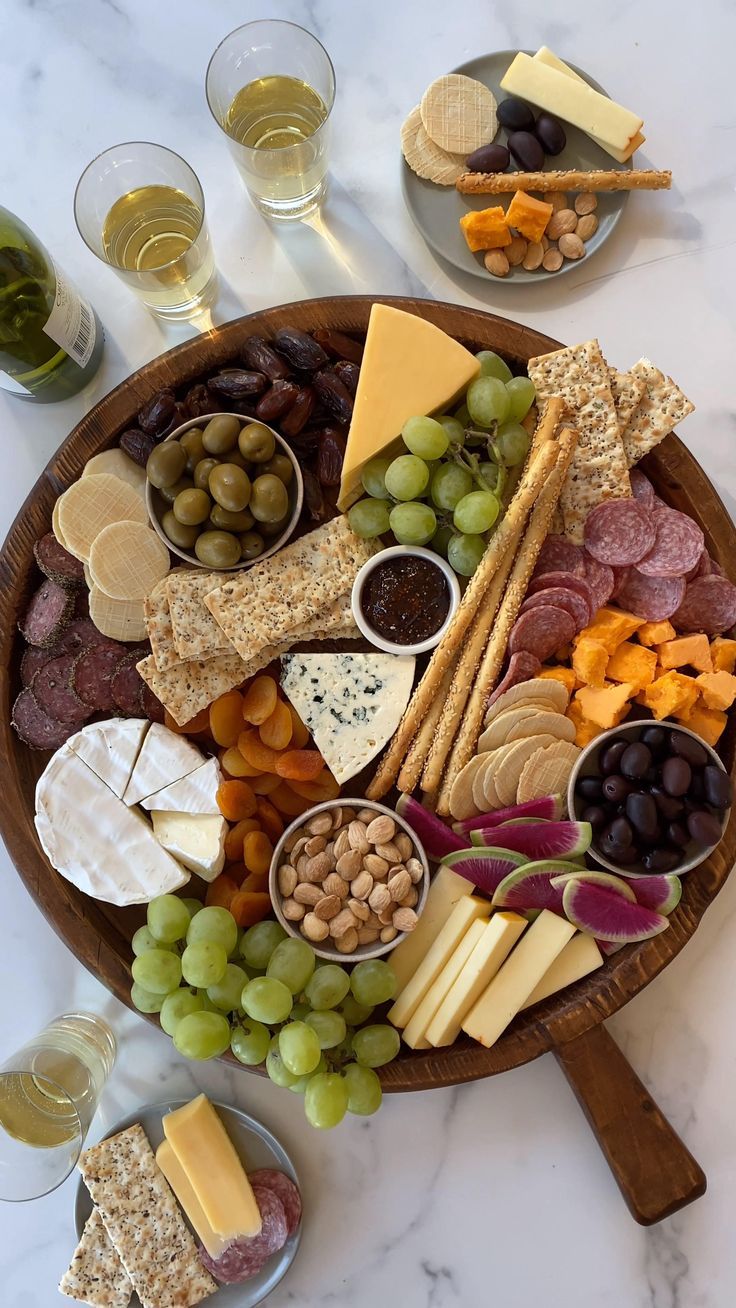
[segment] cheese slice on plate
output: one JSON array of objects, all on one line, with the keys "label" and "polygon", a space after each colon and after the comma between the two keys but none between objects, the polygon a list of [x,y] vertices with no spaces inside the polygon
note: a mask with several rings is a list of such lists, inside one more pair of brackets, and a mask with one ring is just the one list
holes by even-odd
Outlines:
[{"label": "cheese slice on plate", "polygon": [[[566,75],[572,79],[587,85],[585,79],[563,61],[546,46],[542,46],[533,57],[535,61],[542,63]],[[625,162],[644,142],[646,138],[640,131],[631,141],[626,149],[618,149],[596,136],[590,136],[592,140],[611,156],[621,163]]]},{"label": "cheese slice on plate", "polygon": [[535,59],[523,52],[518,52],[501,81],[501,88],[511,95],[515,95],[561,118],[618,150],[630,152],[643,124],[641,118],[581,81],[571,78],[557,68]]},{"label": "cheese slice on plate", "polygon": [[575,933],[575,927],[566,920],[545,909],[524,934],[519,943],[462,1022],[462,1030],[489,1049],[493,1045],[520,1010],[554,961]]},{"label": "cheese slice on plate", "polygon": [[216,758],[210,758],[188,775],[142,800],[142,807],[148,810],[167,811],[205,815],[219,815],[220,811],[216,800],[216,792],[221,780],[221,772]]},{"label": "cheese slice on plate", "polygon": [[205,1249],[212,1259],[217,1260],[232,1241],[218,1235],[213,1231],[189,1178],[172,1147],[171,1143],[165,1139],[156,1150],[156,1162],[173,1191],[174,1195]]},{"label": "cheese slice on plate", "polygon": [[403,1041],[413,1049],[431,1048],[430,1042],[426,1037],[427,1029],[443,1000],[482,936],[487,924],[486,919],[480,917],[472,923],[448,961],[418,1006],[410,1021],[404,1029],[402,1035]]},{"label": "cheese slice on plate", "polygon": [[490,915],[491,907],[489,901],[471,897],[459,899],[441,930],[408,983],[398,996],[388,1014],[388,1020],[400,1029],[407,1026],[425,995],[446,965],[472,923],[481,918],[487,920]]},{"label": "cheese slice on plate", "polygon": [[289,654],[282,656],[282,688],[311,734],[317,747],[338,783],[342,784],[362,770],[380,751],[396,730],[410,697],[415,671],[415,657],[380,653],[372,654],[335,653],[331,654]]},{"label": "cheese slice on plate", "polygon": [[257,1203],[243,1165],[216,1110],[205,1095],[201,1094],[188,1104],[165,1115],[162,1120],[164,1133],[188,1179],[212,1232],[226,1241],[258,1234],[262,1224]]},{"label": "cheese slice on plate", "polygon": [[604,958],[594,938],[587,933],[578,932],[561,951],[522,1006],[525,1009],[591,973],[603,964]]},{"label": "cheese slice on plate", "polygon": [[70,738],[68,742],[72,749],[113,792],[118,798],[122,798],[143,744],[144,738],[151,724],[148,719],[122,719],[118,718],[90,724]]},{"label": "cheese slice on plate", "polygon": [[362,495],[361,472],[366,462],[385,453],[400,435],[403,425],[410,416],[431,414],[450,403],[479,372],[479,362],[468,350],[433,324],[420,317],[378,302],[372,306],[342,472],[338,508],[343,512]]},{"label": "cheese slice on plate", "polygon": [[127,805],[133,805],[195,771],[204,760],[200,750],[183,737],[158,723],[153,723],[146,735],[130,779],[122,797]]},{"label": "cheese slice on plate", "polygon": [[471,895],[475,889],[474,884],[452,871],[449,867],[441,866],[432,879],[426,902],[417,926],[390,954],[387,961],[397,979],[400,994],[418,968],[427,952],[439,934],[454,907],[460,899]]},{"label": "cheese slice on plate", "polygon": [[159,844],[171,854],[182,864],[208,882],[213,881],[223,869],[225,861],[225,839],[229,829],[228,824],[222,816],[194,814],[186,812],[152,811],[153,834]]},{"label": "cheese slice on plate", "polygon": [[526,919],[512,912],[497,912],[485,927],[483,934],[427,1027],[426,1034],[429,1043],[437,1047],[452,1044],[459,1035],[463,1019],[498,971],[527,925]]}]

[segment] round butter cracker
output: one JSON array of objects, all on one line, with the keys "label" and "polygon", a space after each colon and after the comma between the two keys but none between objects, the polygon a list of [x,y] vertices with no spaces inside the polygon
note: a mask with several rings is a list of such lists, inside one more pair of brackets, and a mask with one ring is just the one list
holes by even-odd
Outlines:
[{"label": "round butter cracker", "polygon": [[465,156],[476,149],[493,141],[498,129],[495,98],[489,89],[480,82],[461,74],[449,74],[436,79],[425,91],[420,104],[420,112],[423,125],[430,139],[444,151]]},{"label": "round butter cracker", "polygon": [[126,520],[144,524],[148,522],[147,509],[139,494],[119,477],[104,473],[85,476],[70,486],[59,499],[58,521],[65,549],[84,562],[88,561],[92,544],[99,533],[110,524]]},{"label": "round butter cracker", "polygon": [[423,126],[419,109],[415,107],[404,122],[401,131],[402,152],[409,167],[420,177],[444,186],[453,186],[458,177],[466,170],[463,156],[449,154],[438,146],[431,140]]},{"label": "round butter cracker", "polygon": [[112,599],[93,584],[89,598],[90,617],[99,631],[104,635],[112,639],[125,642],[138,642],[146,639],[147,633],[143,604],[141,600],[122,600]]},{"label": "round butter cracker", "polygon": [[114,476],[132,486],[141,497],[145,499],[145,493],[147,480],[145,470],[137,464],[122,450],[118,448],[113,448],[101,452],[89,459],[82,473],[83,478],[90,475],[107,474]]},{"label": "round butter cracker", "polygon": [[169,553],[163,542],[148,526],[134,521],[126,520],[110,524],[99,533],[92,544],[89,560],[89,567],[95,586],[112,599],[142,601],[169,571]]}]

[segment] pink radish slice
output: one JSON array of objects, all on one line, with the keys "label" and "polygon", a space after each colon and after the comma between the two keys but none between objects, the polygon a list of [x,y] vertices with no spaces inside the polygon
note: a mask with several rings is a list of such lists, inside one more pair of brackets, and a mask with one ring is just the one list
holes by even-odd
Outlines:
[{"label": "pink radish slice", "polygon": [[415,832],[429,859],[438,863],[449,853],[468,848],[468,838],[457,834],[452,828],[410,796],[402,794],[396,805],[396,811],[409,825]]},{"label": "pink radish slice", "polygon": [[507,826],[500,828],[496,825],[489,828],[471,831],[470,836],[473,845],[496,845],[523,853],[530,859],[563,859],[585,853],[591,844],[592,828],[588,822],[544,822],[533,825]]},{"label": "pink radish slice", "polygon": [[657,935],[668,926],[668,919],[642,905],[626,901],[621,895],[599,885],[589,883],[581,878],[573,878],[563,887],[562,898],[563,910],[569,921],[580,929],[606,941],[625,943],[641,941]]},{"label": "pink radish slice", "polygon": [[678,906],[682,892],[682,885],[679,877],[674,874],[658,874],[656,875],[634,875],[627,879],[638,903],[666,917]]},{"label": "pink radish slice", "polygon": [[511,851],[489,847],[455,852],[448,855],[443,861],[445,866],[471,882],[487,895],[492,896],[500,883],[526,861],[522,856]]},{"label": "pink radish slice", "polygon": [[571,865],[562,860],[540,860],[532,863],[527,863],[509,873],[496,888],[492,900],[494,907],[519,911],[548,909],[562,915],[563,888],[554,884],[562,873],[574,873]]},{"label": "pink radish slice", "polygon": [[488,828],[523,817],[533,817],[548,821],[557,821],[561,818],[563,810],[562,796],[557,794],[531,800],[521,804],[499,809],[488,813],[472,817],[456,822],[453,826],[454,831],[461,834],[479,828]]}]

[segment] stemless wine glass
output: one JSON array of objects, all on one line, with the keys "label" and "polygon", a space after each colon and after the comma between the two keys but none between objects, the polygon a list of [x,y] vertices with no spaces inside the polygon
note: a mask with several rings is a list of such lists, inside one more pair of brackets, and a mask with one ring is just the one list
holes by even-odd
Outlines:
[{"label": "stemless wine glass", "polygon": [[228,145],[256,207],[268,218],[286,220],[301,219],[318,208],[324,193],[327,167],[329,120],[335,94],[335,74],[330,58],[321,43],[302,27],[280,20],[263,20],[246,24],[228,35],[215,50],[206,72],[206,94],[211,113],[228,138]]},{"label": "stemless wine glass", "polygon": [[70,1013],[60,1016],[0,1066],[0,1201],[22,1201],[41,1197],[56,1188],[70,1174],[78,1159],[105,1082],[112,1069],[117,1047],[110,1027],[98,1016],[87,1013]]},{"label": "stemless wine glass", "polygon": [[74,210],[78,229],[87,246],[121,278],[153,313],[165,320],[188,320],[213,302],[217,288],[214,258],[205,221],[204,195],[197,176],[183,158],[165,147],[145,142],[132,142],[114,146],[93,159],[82,175],[75,191]]}]

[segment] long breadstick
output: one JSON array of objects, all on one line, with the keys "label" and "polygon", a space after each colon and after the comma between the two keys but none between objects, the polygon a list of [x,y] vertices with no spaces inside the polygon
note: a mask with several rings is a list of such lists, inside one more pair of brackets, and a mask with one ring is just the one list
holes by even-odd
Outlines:
[{"label": "long breadstick", "polygon": [[608,192],[617,191],[671,189],[672,172],[663,170],[610,169],[606,170],[553,170],[538,172],[483,173],[477,172],[463,173],[455,183],[457,191],[466,194],[491,194],[510,193],[518,190],[539,192],[560,191]]},{"label": "long breadstick", "polygon": [[427,753],[431,746],[455,672],[456,662],[454,658],[442,679],[433,703],[422,723],[407,754],[397,780],[397,788],[404,793],[410,794],[416,787]]},{"label": "long breadstick", "polygon": [[426,670],[407,707],[387,751],[366,791],[366,799],[379,800],[393,785],[407,751],[425,716],[429,712],[443,677],[480,606],[492,578],[512,541],[519,539],[528,515],[554,465],[557,450],[551,439],[557,429],[565,406],[563,401],[553,396],[547,402],[539,427],[540,439],[534,442],[540,447],[536,458],[531,458],[507,512],[490,542],[475,572],[444,638],[435,649]]},{"label": "long breadstick", "polygon": [[438,800],[438,813],[448,815],[450,794],[455,778],[473,754],[480,732],[487,702],[495,684],[504,659],[511,630],[525,596],[529,580],[545,537],[579,437],[573,429],[563,429],[556,445],[557,461],[539,496],[511,573],[494,628],[483,657],[449,761]]}]

